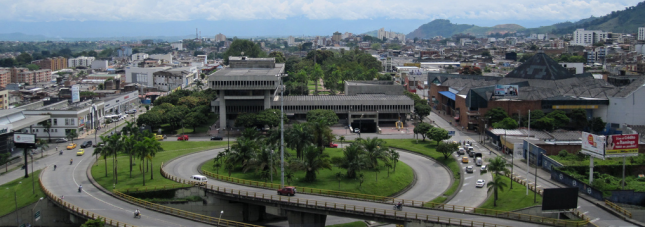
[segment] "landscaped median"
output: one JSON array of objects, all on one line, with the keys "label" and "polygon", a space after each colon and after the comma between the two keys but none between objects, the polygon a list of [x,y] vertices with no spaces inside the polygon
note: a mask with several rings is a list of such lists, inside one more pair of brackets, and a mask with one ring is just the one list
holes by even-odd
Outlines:
[{"label": "landscaped median", "polygon": [[12,212],[16,210],[16,204],[18,209],[29,205],[36,202],[45,195],[41,189],[39,180],[31,179],[32,177],[39,176],[41,170],[39,170],[30,175],[29,178],[20,178],[5,184],[0,185],[0,189],[2,192],[0,203],[0,207],[3,207],[0,210],[0,217]]},{"label": "landscaped median", "polygon": [[455,159],[450,156],[446,159],[442,154],[436,151],[436,142],[427,140],[425,141],[421,140],[409,139],[384,139],[387,143],[387,145],[391,147],[413,152],[428,156],[440,163],[448,167],[454,177],[452,185],[440,196],[428,203],[427,206],[432,206],[436,203],[440,204],[445,202],[447,198],[451,196],[456,192],[459,187],[461,180],[460,166]]},{"label": "landscaped median", "polygon": [[[145,168],[145,164],[142,169],[141,162],[138,158],[134,158],[132,175],[130,177],[130,168],[128,168],[130,161],[130,157],[124,154],[120,154],[116,157],[117,169],[118,183],[114,185],[113,162],[113,157],[108,157],[105,161],[102,156],[91,168],[92,178],[104,188],[111,190],[117,189],[122,192],[141,190],[146,190],[146,188],[153,188],[158,186],[165,187],[173,187],[172,185],[178,185],[174,187],[185,187],[187,185],[182,185],[162,177],[158,170],[160,165],[164,162],[180,156],[201,151],[225,147],[227,146],[227,141],[160,141],[162,147],[164,151],[159,152],[150,160],[153,164],[151,168]],[[145,186],[142,184],[145,176]],[[152,180],[150,171],[152,171]]]}]

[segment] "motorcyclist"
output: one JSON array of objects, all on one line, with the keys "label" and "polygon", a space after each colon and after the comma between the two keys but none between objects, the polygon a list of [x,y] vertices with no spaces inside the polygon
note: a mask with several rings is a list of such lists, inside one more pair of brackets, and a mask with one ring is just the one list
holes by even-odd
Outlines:
[{"label": "motorcyclist", "polygon": [[73,159],[70,159],[70,166],[73,162]]},{"label": "motorcyclist", "polygon": [[79,187],[78,191],[81,192],[82,190],[82,185],[79,185]]},{"label": "motorcyclist", "polygon": [[55,171],[57,166],[55,165],[54,165],[54,169]]},{"label": "motorcyclist", "polygon": [[138,208],[134,211],[134,216],[136,217],[140,215],[140,212]]},{"label": "motorcyclist", "polygon": [[402,208],[402,204],[403,203],[399,202],[397,204],[397,209],[401,209]]}]

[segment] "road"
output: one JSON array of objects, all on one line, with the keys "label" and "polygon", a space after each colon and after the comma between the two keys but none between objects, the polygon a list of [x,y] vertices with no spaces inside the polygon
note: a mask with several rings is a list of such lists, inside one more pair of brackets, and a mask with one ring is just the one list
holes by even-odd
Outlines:
[{"label": "road", "polygon": [[[206,160],[209,160],[224,149],[217,149],[208,151],[196,153],[184,156],[166,164],[164,170],[173,175],[187,179],[192,175],[199,174],[197,163],[202,163]],[[511,226],[541,226],[536,224],[521,222],[510,220],[494,218],[485,216],[474,215],[416,208],[410,207],[405,207],[404,210],[410,212],[436,215],[446,217],[457,218]],[[364,201],[352,200],[341,198],[328,197],[308,194],[297,194],[298,198],[310,199],[319,201],[340,203],[347,204],[384,209],[391,209],[392,204],[387,204]],[[230,188],[245,190],[251,192],[257,192],[274,195],[276,191],[266,189],[250,187],[218,181],[211,178],[209,184]],[[446,188],[445,182],[435,182],[429,178],[420,178],[419,180],[426,180],[435,185],[443,183]],[[427,197],[432,195],[423,195]],[[405,156],[402,152],[401,156]],[[407,195],[413,197],[412,195]]]}]

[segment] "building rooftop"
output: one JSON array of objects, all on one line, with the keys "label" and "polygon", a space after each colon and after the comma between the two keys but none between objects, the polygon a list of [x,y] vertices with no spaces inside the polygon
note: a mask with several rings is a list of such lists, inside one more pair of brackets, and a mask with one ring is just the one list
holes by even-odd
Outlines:
[{"label": "building rooftop", "polygon": [[548,80],[558,80],[570,78],[575,77],[567,69],[563,67],[554,60],[543,53],[536,53],[533,57],[529,58],[526,62],[515,69],[505,76],[507,78],[535,79]]},{"label": "building rooftop", "polygon": [[285,63],[279,63],[275,64],[275,68],[226,68],[219,70],[210,76],[210,78],[214,77],[227,76],[273,76],[280,74],[284,68]]},{"label": "building rooftop", "polygon": [[312,95],[308,96],[284,96],[284,101],[380,101],[378,100],[387,101],[411,101],[413,100],[404,95],[354,95],[350,96],[340,95],[320,95],[318,96]]}]

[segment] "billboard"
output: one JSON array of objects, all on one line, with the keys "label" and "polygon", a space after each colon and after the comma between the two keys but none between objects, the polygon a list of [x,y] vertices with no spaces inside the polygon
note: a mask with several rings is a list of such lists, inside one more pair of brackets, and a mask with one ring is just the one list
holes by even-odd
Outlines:
[{"label": "billboard", "polygon": [[554,210],[566,210],[570,209],[577,208],[578,194],[578,188],[573,187],[571,188],[548,188],[544,189],[543,194],[542,211]]},{"label": "billboard", "polygon": [[639,134],[630,134],[628,135],[609,135],[606,140],[605,145],[605,154],[608,156],[617,156],[634,155],[638,155],[638,150]]},{"label": "billboard", "polygon": [[80,89],[79,85],[73,85],[71,90],[72,92],[72,101],[73,103],[81,101],[80,100]]},{"label": "billboard", "polygon": [[586,132],[582,132],[582,152],[586,154],[592,155],[592,156],[604,159],[605,153],[605,136],[601,136],[592,134]]},{"label": "billboard", "polygon": [[494,92],[494,96],[518,96],[519,86],[517,85],[496,85]]},{"label": "billboard", "polygon": [[14,143],[17,144],[35,144],[36,139],[36,135],[34,134],[14,134]]}]

